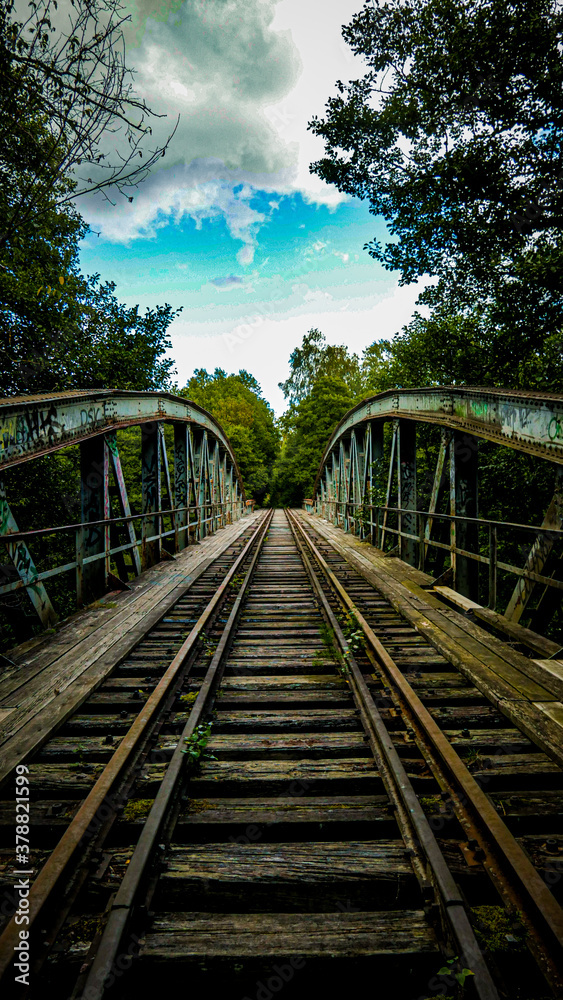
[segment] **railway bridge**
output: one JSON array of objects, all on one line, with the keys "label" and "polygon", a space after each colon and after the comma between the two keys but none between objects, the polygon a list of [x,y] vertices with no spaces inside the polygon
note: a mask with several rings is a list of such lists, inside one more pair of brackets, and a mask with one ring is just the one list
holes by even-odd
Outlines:
[{"label": "railway bridge", "polygon": [[[17,633],[22,613],[37,619],[36,635],[3,652],[0,663],[0,972],[3,996],[120,999],[190,991],[243,1000],[318,996],[333,1000],[354,989],[362,973],[378,997],[419,1000],[440,996],[486,1000],[550,1000],[563,997],[563,643],[557,639],[561,600],[563,397],[477,388],[442,387],[390,391],[364,401],[346,415],[328,441],[312,494],[300,510],[257,510],[245,493],[231,444],[214,417],[187,399],[165,394],[98,390],[0,400],[0,599]],[[553,497],[531,525],[479,517],[479,453],[496,446],[520,451],[552,471]],[[17,518],[18,488],[54,489],[61,522],[21,527]]]}]

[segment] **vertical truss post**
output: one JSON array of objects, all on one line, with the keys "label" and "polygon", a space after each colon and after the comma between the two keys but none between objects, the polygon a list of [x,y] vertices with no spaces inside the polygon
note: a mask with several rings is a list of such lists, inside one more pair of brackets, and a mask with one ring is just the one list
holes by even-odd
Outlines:
[{"label": "vertical truss post", "polygon": [[348,453],[343,440],[341,438],[339,452],[339,478],[338,482],[339,490],[339,508],[343,508],[343,520],[342,527],[345,532],[349,531],[348,518],[348,479],[347,475],[348,463]]},{"label": "vertical truss post", "polygon": [[227,480],[227,457],[225,451],[220,461],[220,476],[219,480],[220,498],[220,520],[221,526],[227,525],[226,514]]},{"label": "vertical truss post", "polygon": [[331,520],[332,505],[333,501],[334,485],[333,481],[332,468],[327,461],[325,469],[326,495],[326,506],[324,510],[324,516],[327,520]]},{"label": "vertical truss post", "polygon": [[[366,471],[368,475],[369,487],[370,522],[370,540],[372,545],[376,546],[379,542],[378,535],[378,524],[374,523],[374,512],[373,508],[375,494],[379,492],[379,476],[380,466],[383,458],[384,440],[384,421],[370,421],[369,430],[369,460],[366,453]],[[379,510],[377,516],[377,523],[379,519]],[[379,505],[379,495],[377,499]]]},{"label": "vertical truss post", "polygon": [[[563,525],[563,471],[562,467],[556,467],[556,476],[555,491],[549,506],[543,519],[541,526],[547,533],[538,533],[533,542],[524,565],[524,570],[530,571],[541,574],[552,551],[554,543],[553,536],[549,537],[549,529],[561,529]],[[504,615],[513,621],[518,622],[526,608],[536,584],[532,579],[523,576],[518,579]],[[535,623],[529,625],[535,630],[540,624],[539,617],[546,617],[534,614]],[[547,594],[543,594],[540,603],[545,602]],[[549,622],[549,618],[540,623],[544,625]],[[556,600],[559,596],[555,591],[553,595]]]},{"label": "vertical truss post", "polygon": [[489,576],[488,599],[488,606],[493,612],[496,608],[497,598],[497,552],[498,542],[496,525],[489,525]]},{"label": "vertical truss post", "polygon": [[[456,431],[453,436],[450,448],[450,514],[470,518],[478,518],[478,440],[471,435]],[[474,601],[478,601],[478,587],[479,581],[478,562],[455,553],[454,547],[477,553],[479,548],[479,530],[477,524],[463,521],[451,521],[452,564],[455,590]]]},{"label": "vertical truss post", "polygon": [[[184,423],[174,423],[174,507],[179,508],[187,508],[189,504],[188,455],[188,426]],[[177,510],[175,517],[175,552],[181,551],[189,544],[189,540],[187,527],[189,523],[189,510]]]},{"label": "vertical truss post", "polygon": [[7,500],[3,482],[0,478],[0,535],[6,546],[7,552],[25,588],[29,598],[40,620],[45,627],[53,624],[59,619],[53,607],[42,582],[37,580],[38,573],[30,552],[23,540],[11,544],[7,539],[8,535],[19,531],[18,526]]},{"label": "vertical truss post", "polygon": [[357,536],[361,536],[362,532],[361,511],[361,506],[363,503],[363,488],[364,454],[360,447],[356,431],[352,429],[349,454],[349,487],[348,489],[353,520],[353,533]]},{"label": "vertical truss post", "polygon": [[228,471],[226,475],[225,496],[226,524],[232,524],[234,520],[233,493],[233,467],[229,461]]},{"label": "vertical truss post", "polygon": [[[161,560],[160,516],[155,513],[161,509],[161,471],[159,439],[160,435],[158,422],[152,422],[141,425],[142,465],[142,496],[143,514],[154,514],[155,516],[143,518],[142,566],[144,570]],[[157,535],[160,537],[150,543],[148,539]]]},{"label": "vertical truss post", "polygon": [[[159,436],[160,452],[166,492],[166,501],[163,509],[167,509],[172,510],[174,506],[169,465],[164,428],[163,424],[159,423]],[[176,516],[174,512],[170,516],[172,528],[174,531],[174,551],[179,551],[175,548],[177,535],[176,524]],[[160,518],[160,531],[164,532],[164,518]],[[164,545],[162,539],[160,544]]]},{"label": "vertical truss post", "polygon": [[198,524],[197,536],[200,540],[207,535],[207,516],[208,478],[208,462],[207,431],[194,434],[194,451],[197,481],[197,491],[196,500]]},{"label": "vertical truss post", "polygon": [[339,481],[339,469],[336,452],[334,449],[331,454],[332,468],[332,488],[333,510],[332,522],[338,527],[339,525],[338,505],[340,492]]},{"label": "vertical truss post", "polygon": [[[399,472],[398,495],[398,507],[408,511],[415,511],[417,506],[416,471],[416,425],[415,421],[400,420],[398,438],[398,468]],[[417,527],[417,516],[413,513],[399,513],[399,546],[400,558],[411,565],[416,566],[416,541],[411,538],[404,538],[403,533],[413,535],[418,534]]]},{"label": "vertical truss post", "polygon": [[381,532],[381,543],[380,541],[381,551],[384,547],[386,530],[388,515],[388,509],[391,499],[395,465],[395,458],[397,449],[397,445],[399,424],[399,420],[393,420],[393,429],[388,475],[386,494],[385,507]]},{"label": "vertical truss post", "polygon": [[217,439],[214,439],[211,453],[210,464],[210,492],[212,508],[211,513],[212,519],[211,523],[212,527],[212,532],[216,531],[218,527],[218,513],[219,491],[219,443]]},{"label": "vertical truss post", "polygon": [[[117,489],[121,514],[127,517],[131,517],[131,510],[121,464],[115,430],[105,434],[105,439]],[[132,521],[125,521],[125,532],[131,545],[130,549],[132,564],[135,575],[139,575],[141,571],[141,563],[134,524]]]},{"label": "vertical truss post", "polygon": [[[194,436],[192,428],[188,425],[187,436],[187,458],[188,504],[191,509],[188,513],[188,524],[192,525],[192,512],[194,517],[193,524],[193,540],[196,541],[199,537],[199,517],[197,505],[199,492],[196,456],[194,441]],[[190,543],[192,540],[192,529],[190,526],[189,537]]]},{"label": "vertical truss post", "polygon": [[440,443],[428,511],[428,516],[424,532],[424,545],[419,567],[424,570],[434,519],[432,515],[436,512],[438,506],[441,490],[447,480],[444,475],[444,468],[447,450],[451,440],[451,432],[442,426]]},{"label": "vertical truss post", "polygon": [[[109,455],[104,436],[100,435],[83,442],[80,446],[81,516],[81,520],[86,523],[108,519],[110,515],[109,486]],[[84,600],[89,601],[105,593],[110,569],[110,528],[108,524],[87,526],[83,529],[82,578],[81,595]],[[105,558],[86,563],[87,557],[105,553]]]}]

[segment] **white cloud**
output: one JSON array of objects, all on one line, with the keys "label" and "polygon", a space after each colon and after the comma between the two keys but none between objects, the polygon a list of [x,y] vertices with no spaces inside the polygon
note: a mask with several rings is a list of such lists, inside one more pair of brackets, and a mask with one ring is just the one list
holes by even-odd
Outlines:
[{"label": "white cloud", "polygon": [[[256,238],[265,216],[252,211],[249,203],[256,189],[282,195],[300,191],[308,200],[334,207],[346,197],[309,173],[309,162],[322,154],[322,143],[307,131],[307,121],[316,113],[320,114],[337,78],[352,77],[362,67],[340,38],[340,28],[362,5],[362,0],[270,0],[144,0],[127,0],[126,8],[133,18],[128,34],[127,63],[135,68],[135,87],[152,109],[168,118],[154,121],[156,142],[164,140],[179,112],[180,123],[166,155],[134,194],[132,205],[118,197],[116,206],[110,209],[103,199],[82,200],[81,208],[91,225],[112,241],[123,242],[152,235],[167,221],[190,217],[200,224],[205,219],[224,218],[234,239],[243,241],[241,257],[245,264],[252,260]],[[239,184],[244,184],[243,192],[233,193]],[[269,208],[274,212],[278,204],[273,199]]]},{"label": "white cloud", "polygon": [[[423,286],[419,284],[397,288],[368,303],[364,300],[334,301],[331,309],[326,293],[322,302],[315,295],[306,305],[283,316],[269,314],[266,308],[249,315],[247,321],[225,330],[223,324],[196,324],[180,316],[169,329],[180,384],[184,384],[198,366],[212,371],[217,365],[233,372],[243,368],[251,371],[261,384],[264,395],[279,414],[286,405],[278,386],[289,374],[289,355],[310,328],[317,327],[324,333],[329,343],[336,344],[345,343],[351,351],[359,354],[375,340],[389,339],[409,321]],[[302,291],[307,286],[295,285],[293,291]]]},{"label": "white cloud", "polygon": [[348,263],[350,258],[350,254],[339,251],[333,251],[334,255],[343,261],[343,263]]}]

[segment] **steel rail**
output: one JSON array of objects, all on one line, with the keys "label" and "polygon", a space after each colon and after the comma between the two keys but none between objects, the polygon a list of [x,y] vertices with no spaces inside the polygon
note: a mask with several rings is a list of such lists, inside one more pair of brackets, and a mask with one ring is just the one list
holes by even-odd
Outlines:
[{"label": "steel rail", "polygon": [[[204,627],[222,599],[228,586],[240,567],[246,560],[259,532],[268,517],[267,513],[261,520],[188,635],[117,748],[39,873],[29,893],[29,921],[26,928],[29,932],[70,864],[76,851],[101,807],[108,799],[116,782],[123,772],[178,676],[188,655],[192,652]],[[14,915],[0,936],[0,980],[14,959],[14,947],[19,939],[19,928]]]},{"label": "steel rail", "polygon": [[220,670],[240,613],[241,606],[255,569],[273,514],[271,510],[252,539],[256,544],[250,563],[193,706],[170,761],[123,879],[114,899],[82,995],[82,1000],[101,1000],[105,991],[105,982],[111,972],[132,915],[137,896],[182,774],[185,746],[208,707],[212,693],[220,679]]},{"label": "steel rail", "polygon": [[493,845],[505,871],[514,882],[532,910],[529,920],[533,927],[542,927],[546,946],[552,956],[552,966],[557,970],[563,959],[563,910],[484,792],[423,704],[418,696],[329,566],[319,550],[292,513],[293,520],[332,587],[336,591],[345,607],[353,613],[386,676],[409,708],[448,774],[469,806],[475,824]]},{"label": "steel rail", "polygon": [[[392,798],[400,797],[407,817],[419,846],[422,850],[433,876],[444,915],[454,939],[461,960],[474,974],[473,984],[479,1000],[499,1000],[499,996],[467,915],[464,901],[447,864],[414,789],[383,720],[371,696],[360,669],[328,601],[316,572],[304,547],[313,547],[292,513],[286,511],[293,534],[309,577],[327,620],[336,636],[349,671],[349,678],[355,702],[367,724],[376,761],[383,759],[395,793]],[[299,537],[299,532],[305,542],[305,546]]]}]

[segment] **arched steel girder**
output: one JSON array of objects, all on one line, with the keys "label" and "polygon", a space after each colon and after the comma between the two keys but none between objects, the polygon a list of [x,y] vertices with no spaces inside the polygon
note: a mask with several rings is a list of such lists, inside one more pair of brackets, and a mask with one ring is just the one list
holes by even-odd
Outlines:
[{"label": "arched steel girder", "polygon": [[[35,525],[36,531],[20,532],[9,505],[4,482],[0,477],[0,540],[4,541],[12,567],[0,564],[0,595],[25,588],[43,624],[48,624],[57,618],[42,581],[60,573],[76,570],[76,588],[78,603],[104,592],[112,578],[112,560],[117,566],[120,580],[126,581],[128,572],[137,574],[163,557],[165,541],[177,552],[189,544],[190,536],[197,540],[244,513],[246,495],[233,451],[224,430],[211,414],[190,400],[165,393],[116,390],[81,390],[0,399],[0,472],[70,446],[80,446],[81,523],[51,528]],[[116,431],[135,426],[141,426],[140,463],[142,486],[142,514],[132,515],[120,460]],[[32,543],[37,534],[76,532],[76,557],[74,562],[38,571],[26,542]],[[172,483],[164,429],[165,422],[174,425],[174,479]],[[119,516],[111,518],[110,474],[114,480],[119,507]],[[126,539],[125,544],[112,543],[110,535],[118,531],[117,522]],[[131,559],[131,566],[125,566],[125,554]],[[164,516],[172,525],[165,531]],[[142,533],[138,538],[135,523]]]},{"label": "arched steel girder", "polygon": [[187,422],[211,433],[228,455],[244,496],[242,482],[234,454],[225,432],[209,412],[192,401],[167,393],[153,391],[139,392],[124,390],[74,390],[69,392],[41,394],[0,399],[0,470],[65,447],[76,444],[102,433],[153,422]]},{"label": "arched steel girder", "polygon": [[370,420],[408,419],[433,423],[501,444],[563,465],[563,398],[561,394],[525,392],[500,389],[455,387],[447,386],[389,390],[364,400],[348,412],[336,427],[327,446],[321,464],[321,471],[339,439],[350,434],[351,430]]},{"label": "arched steel girder", "polygon": [[[488,388],[448,386],[390,390],[365,400],[349,411],[336,427],[325,450],[313,489],[313,508],[343,528],[367,537],[383,548],[386,540],[394,536],[398,554],[406,561],[423,569],[430,545],[450,552],[453,585],[468,597],[478,600],[478,563],[489,565],[489,605],[495,607],[497,568],[515,573],[519,578],[505,613],[514,620],[519,620],[537,583],[547,588],[539,603],[546,608],[563,588],[559,571],[551,579],[542,572],[563,529],[563,398],[560,394],[527,392]],[[497,524],[478,518],[477,449],[480,438],[553,462],[557,471],[554,497],[533,540],[523,567],[515,567],[497,560]],[[418,511],[416,471],[416,422],[432,423],[441,426],[441,441],[428,511]],[[383,456],[383,422],[393,421],[393,433],[385,503],[378,503],[377,524],[373,523],[374,466]],[[430,536],[440,517],[438,505],[440,491],[449,484],[449,542],[436,542]],[[489,557],[479,554],[479,529],[489,529]],[[396,509],[389,503],[394,492],[398,497]],[[544,622],[546,610],[534,616]],[[396,528],[390,525],[394,515],[397,519]],[[378,492],[385,485],[378,478]]]}]

